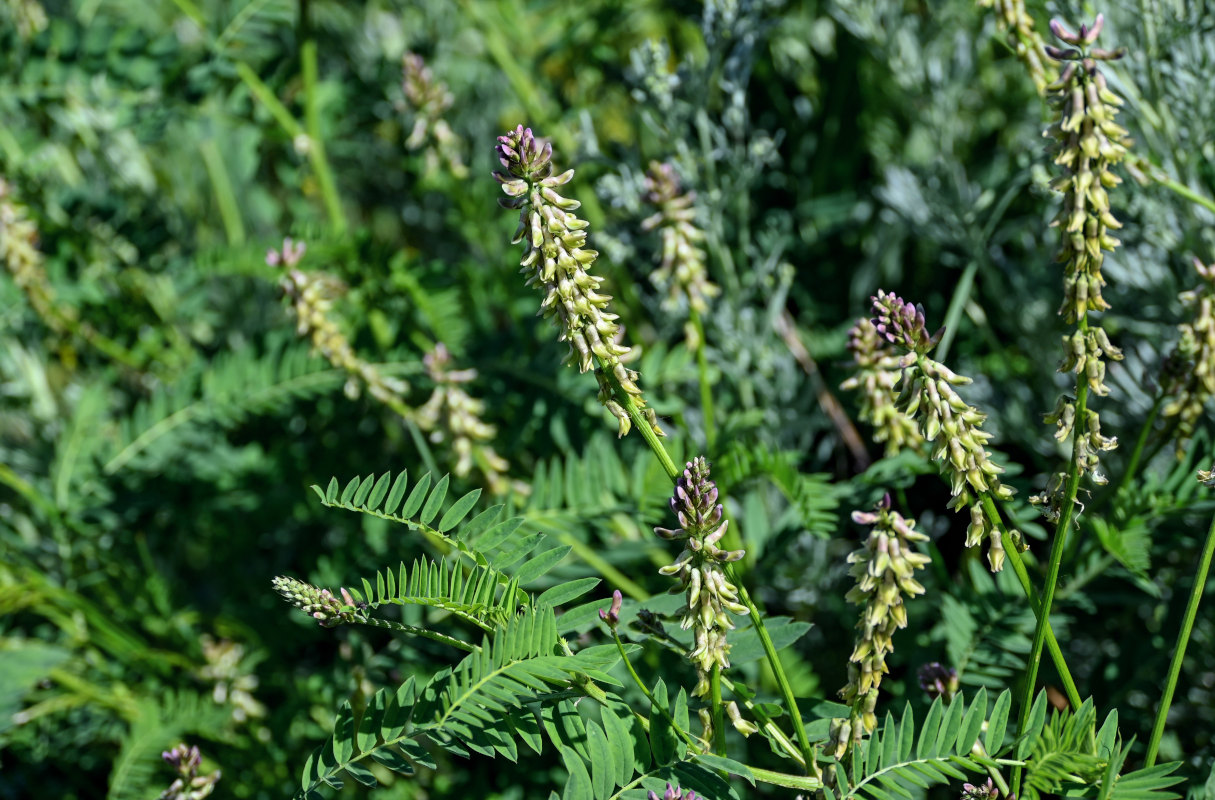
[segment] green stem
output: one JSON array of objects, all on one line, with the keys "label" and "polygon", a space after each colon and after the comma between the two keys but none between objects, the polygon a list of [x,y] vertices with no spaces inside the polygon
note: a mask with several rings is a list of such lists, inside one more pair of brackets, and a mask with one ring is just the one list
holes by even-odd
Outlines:
[{"label": "green stem", "polygon": [[[1038,670],[1049,624],[1049,619],[1063,555],[1075,508],[1081,473],[1077,443],[1086,424],[1088,385],[1082,375],[1077,382],[1075,409],[1075,420],[1072,431],[1072,449],[1060,512],[1051,549],[1047,576],[1043,591],[1032,647],[1026,666],[1022,696],[1018,730],[1024,731],[1028,724]],[[1013,775],[1013,791],[1018,794],[1020,786],[1021,769],[1015,768]],[[1082,331],[1087,328],[1087,319],[1081,316],[1078,327]]]},{"label": "green stem", "polygon": [[744,584],[736,576],[732,564],[728,563],[723,565],[728,579],[738,588],[740,602],[748,608],[750,618],[755,629],[792,720],[804,761],[808,765],[814,763],[813,753],[791,685],[769,634],[763,622],[762,614],[751,598]]},{"label": "green stem", "polygon": [[1199,604],[1203,594],[1212,558],[1215,553],[1215,519],[1213,519],[1207,535],[1171,662],[1166,683],[1150,738],[1144,766],[1149,768],[1155,764],[1158,749],[1175,689],[1178,681],[1186,648],[1191,635]]},{"label": "green stem", "polygon": [[1154,181],[1177,194],[1215,213],[1215,201],[1199,193],[1169,176],[1164,170],[1142,157],[1131,156],[1127,160],[1129,165],[1145,174]]},{"label": "green stem", "polygon": [[[994,502],[989,495],[985,494],[981,496],[981,502],[988,517],[1001,533],[1001,540],[1006,552],[1006,556],[1037,618],[1041,618],[1041,604],[1037,594],[1033,587],[1020,551],[1004,524]],[[1046,645],[1060,678],[1064,685],[1065,692],[1073,708],[1079,708],[1082,702],[1078,690],[1067,665],[1058,642],[1048,622],[1046,633]]]},{"label": "green stem", "polygon": [[201,155],[214,191],[216,202],[229,244],[235,246],[243,245],[246,233],[239,207],[227,169],[215,139],[209,138],[200,143]]},{"label": "green stem", "polygon": [[309,143],[308,156],[318,181],[326,209],[335,233],[345,233],[346,223],[330,165],[326,157],[317,99],[317,47],[315,39],[309,38],[303,44],[301,50],[301,63],[304,93],[305,123]]},{"label": "green stem", "polygon": [[622,642],[615,628],[611,628],[612,636],[628,672],[636,684],[650,703],[651,707],[657,710],[693,751],[698,754],[702,751],[693,738],[678,725],[668,709],[658,704],[650,690],[640,678],[628,657]]},{"label": "green stem", "polygon": [[713,740],[712,744],[714,752],[723,757],[727,755],[721,687],[721,665],[715,664],[712,669],[710,676],[710,692],[711,714],[713,730]]},{"label": "green stem", "polygon": [[936,361],[944,362],[950,346],[957,331],[959,321],[963,310],[970,297],[975,275],[979,265],[978,258],[972,258],[964,271],[955,288],[944,322],[944,332],[934,355]]},{"label": "green stem", "polygon": [[[754,627],[765,652],[770,668],[776,678],[794,726],[805,763],[813,763],[812,751],[791,685],[764,624],[762,614],[754,603],[744,585],[737,577],[732,564],[724,564],[727,577],[738,589],[740,602],[747,607]],[[600,359],[600,367],[611,383],[617,401],[627,412],[635,427],[639,429],[671,480],[677,480],[681,473],[648,423],[641,414],[632,396],[621,387],[612,370],[605,368]]]},{"label": "green stem", "polygon": [[705,335],[703,321],[695,307],[690,307],[690,320],[694,328],[697,338],[696,355],[701,404],[704,420],[707,453],[715,455],[716,432],[714,418],[715,417],[711,385],[707,361]]},{"label": "green stem", "polygon": [[1134,477],[1138,470],[1146,444],[1156,419],[1165,401],[1166,397],[1162,395],[1157,398],[1144,422],[1135,445],[1117,489],[1114,493],[1115,496],[1121,495],[1127,487],[1131,485]]}]

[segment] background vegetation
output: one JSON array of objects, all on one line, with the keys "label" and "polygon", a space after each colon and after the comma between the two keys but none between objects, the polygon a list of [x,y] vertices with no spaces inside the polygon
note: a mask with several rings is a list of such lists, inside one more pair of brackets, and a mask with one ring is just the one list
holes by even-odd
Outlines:
[{"label": "background vegetation", "polygon": [[[994,579],[961,544],[966,519],[944,509],[949,494],[925,459],[907,452],[885,459],[840,383],[848,376],[847,332],[879,286],[924,304],[931,328],[949,317],[949,364],[975,379],[966,399],[984,410],[1019,501],[1040,490],[1061,459],[1042,417],[1072,378],[1055,374],[1060,333],[1056,211],[1041,134],[1047,109],[990,10],[967,0],[928,3],[855,0],[662,2],[475,0],[417,2],[10,0],[0,3],[0,245],[9,270],[0,289],[0,797],[152,797],[173,778],[158,755],[184,739],[199,745],[226,796],[269,799],[294,791],[305,756],[330,734],[338,705],[450,662],[439,645],[368,629],[322,630],[284,605],[269,585],[281,573],[333,588],[433,550],[432,543],[380,520],[324,509],[308,486],[370,473],[459,471],[450,436],[429,437],[414,415],[436,386],[422,359],[441,341],[456,368],[478,371],[462,388],[479,399],[525,527],[573,549],[544,584],[594,574],[606,580],[587,601],[629,581],[643,593],[662,593],[665,549],[649,532],[667,519],[668,484],[637,435],[619,441],[589,377],[559,365],[566,352],[517,274],[513,215],[496,208],[494,137],[522,122],[552,140],[558,169],[578,168],[567,194],[578,199],[646,388],[679,456],[708,455],[748,552],[742,571],[766,611],[814,624],[784,656],[799,694],[832,698],[845,681],[856,611],[845,603],[847,555],[860,535],[845,510],[870,507],[885,488],[931,538],[932,564],[893,657],[887,704],[925,706],[913,674],[930,660],[956,667],[964,687],[1006,688],[1021,671],[1035,620],[1010,574]],[[1209,419],[1176,452],[1163,435],[1144,471],[1115,496],[1121,466],[1153,403],[1155,382],[1186,318],[1176,295],[1198,283],[1191,261],[1215,259],[1215,212],[1179,191],[1215,197],[1215,18],[1203,4],[1114,0],[1111,6],[1028,2],[1035,21],[1108,19],[1102,42],[1130,52],[1109,70],[1144,179],[1111,192],[1124,246],[1108,258],[1105,326],[1127,357],[1111,368],[1102,429],[1128,444],[1107,457],[1112,487],[1083,501],[1115,504],[1116,531],[1081,522],[1060,583],[1054,625],[1082,692],[1104,713],[1117,706],[1123,733],[1146,738],[1213,501],[1192,478],[1213,461]],[[664,306],[642,175],[652,159],[673,161],[697,200],[711,279],[723,289],[702,318],[715,417],[707,426],[684,306]],[[1191,796],[1215,798],[1215,616],[1200,612],[1160,757],[1181,760]],[[360,360],[410,387],[388,402],[302,339],[266,253],[288,236],[308,243],[300,269],[330,274],[331,318]],[[384,796],[532,798],[564,780],[559,762],[452,762],[386,788]],[[423,103],[401,83],[406,53],[423,58],[433,87]],[[483,467],[453,475],[451,496],[493,487]],[[687,665],[649,653],[645,668],[686,682]],[[1045,534],[1021,501],[1022,528],[1042,560]],[[765,686],[759,659],[739,668]]]}]

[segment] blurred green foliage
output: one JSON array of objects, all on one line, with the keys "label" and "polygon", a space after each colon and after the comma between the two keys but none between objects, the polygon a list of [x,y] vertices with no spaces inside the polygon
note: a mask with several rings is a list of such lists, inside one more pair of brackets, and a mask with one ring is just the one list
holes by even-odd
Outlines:
[{"label": "blurred green foliage", "polygon": [[[843,685],[855,611],[845,604],[846,556],[857,534],[839,508],[867,508],[887,488],[932,538],[933,573],[892,658],[891,703],[920,702],[912,675],[926,661],[953,663],[965,686],[1006,687],[1020,673],[1034,621],[1015,585],[979,570],[931,467],[909,455],[886,459],[849,436],[854,399],[836,390],[847,373],[846,332],[879,286],[920,302],[937,325],[957,303],[950,364],[976,379],[966,398],[986,411],[1020,499],[1041,488],[1061,454],[1040,418],[1071,379],[1055,375],[1059,336],[1056,208],[1041,139],[1045,108],[989,11],[967,0],[712,0],[708,2],[428,0],[422,2],[7,0],[0,4],[0,175],[7,185],[4,225],[30,219],[44,268],[34,289],[0,277],[0,797],[151,797],[172,779],[158,755],[184,739],[199,744],[229,797],[278,798],[294,790],[305,755],[329,734],[337,706],[452,662],[438,645],[357,628],[330,635],[287,609],[269,588],[278,573],[333,587],[426,552],[430,544],[382,521],[324,510],[306,486],[373,472],[451,470],[450,454],[365,392],[299,340],[263,253],[289,235],[309,243],[303,269],[326,271],[344,287],[333,316],[361,358],[414,386],[407,402],[421,407],[433,387],[421,359],[440,341],[472,380],[512,479],[532,488],[510,499],[529,526],[576,547],[556,573],[560,581],[597,573],[579,553],[592,553],[648,592],[662,592],[662,550],[648,529],[666,521],[666,487],[636,435],[616,443],[590,377],[557,365],[565,356],[506,250],[515,220],[495,207],[493,137],[521,122],[550,138],[586,220],[651,403],[668,422],[677,455],[704,452],[707,434],[682,312],[661,309],[654,234],[643,233],[642,173],[651,159],[670,160],[697,195],[712,279],[724,289],[703,321],[715,405],[718,479],[749,553],[743,569],[766,610],[815,623],[786,657],[799,694],[831,697]],[[1103,712],[1118,707],[1122,732],[1146,737],[1212,502],[1192,481],[1212,460],[1212,425],[1205,420],[1180,461],[1164,446],[1136,485],[1085,499],[1113,510],[1104,529],[1083,517],[1060,584],[1055,626],[1081,688]],[[1215,17],[1199,4],[1117,2],[1113,7],[1029,2],[1036,23],[1108,16],[1106,39],[1131,53],[1110,73],[1140,157],[1200,195],[1215,196]],[[1183,320],[1176,293],[1195,285],[1192,257],[1215,258],[1215,214],[1158,184],[1129,181],[1114,194],[1124,246],[1107,260],[1106,327],[1128,357],[1112,370],[1103,426],[1129,449],[1153,402],[1154,380]],[[1215,615],[1200,612],[1161,756],[1180,760],[1198,798],[1215,761]],[[451,763],[385,790],[401,797],[542,797],[565,771],[554,761]],[[468,176],[405,142],[419,121],[400,83],[404,54],[417,53],[452,98],[443,115]],[[689,668],[649,653],[644,668],[686,682]],[[1029,511],[1016,506],[1036,552],[1047,551]],[[479,486],[477,471],[452,479],[458,496]],[[755,661],[739,668],[756,683],[769,679]],[[968,267],[974,283],[954,294]]]}]

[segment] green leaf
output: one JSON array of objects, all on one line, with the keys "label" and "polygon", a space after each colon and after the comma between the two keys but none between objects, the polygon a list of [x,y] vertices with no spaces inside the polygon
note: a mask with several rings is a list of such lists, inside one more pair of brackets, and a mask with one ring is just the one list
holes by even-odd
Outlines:
[{"label": "green leaf", "polygon": [[606,798],[610,795],[614,785],[615,771],[615,764],[614,757],[603,728],[598,724],[589,721],[586,726],[587,734],[587,746],[590,757],[591,775],[594,797],[599,799]]},{"label": "green leaf", "polygon": [[340,503],[343,505],[349,505],[351,499],[360,486],[360,478],[356,476],[350,480],[341,494]]},{"label": "green leaf", "polygon": [[393,483],[386,502],[382,508],[382,512],[389,515],[395,514],[396,510],[400,504],[408,487],[408,474],[407,470],[402,470]]},{"label": "green leaf", "polygon": [[371,510],[377,510],[386,495],[390,487],[390,482],[391,474],[386,471],[375,484],[366,502],[366,507]]},{"label": "green leaf", "polygon": [[[373,480],[374,474],[370,474],[362,482],[358,490],[351,499],[350,504],[356,507],[365,507],[366,501],[377,482]],[[386,472],[384,477],[388,477]]]},{"label": "green leaf", "polygon": [[431,482],[431,477],[430,473],[426,473],[415,485],[399,515],[404,518],[412,518],[421,506],[429,490]]},{"label": "green leaf", "polygon": [[988,724],[988,728],[985,735],[985,748],[989,756],[994,758],[999,756],[1006,734],[1008,717],[1011,705],[1012,696],[1010,690],[1005,690],[998,697]]},{"label": "green leaf", "polygon": [[962,720],[956,744],[956,752],[961,755],[966,755],[970,753],[981,731],[982,725],[986,717],[987,707],[987,692],[985,687],[979,690]]},{"label": "green leaf", "polygon": [[569,748],[561,747],[560,752],[563,762],[569,774],[562,796],[562,800],[594,800],[595,796],[592,786],[591,779],[582,760],[576,752]]},{"label": "green leaf", "polygon": [[335,502],[338,496],[339,486],[336,477],[331,477],[324,498],[330,502]]},{"label": "green leaf", "polygon": [[571,546],[560,546],[543,552],[527,561],[515,571],[514,576],[521,585],[528,584],[545,574],[559,563],[571,550]]},{"label": "green leaf", "polygon": [[475,543],[479,551],[486,552],[492,550],[510,538],[524,521],[523,517],[516,516],[503,521],[493,526],[479,539]]},{"label": "green leaf", "polygon": [[[765,653],[757,632],[752,626],[730,635],[730,662],[735,666],[765,657]],[[788,617],[773,617],[765,620],[765,627],[770,635],[775,649],[779,651],[791,645],[808,632],[813,627],[810,623],[795,621]]]},{"label": "green leaf", "polygon": [[481,494],[481,489],[476,489],[460,498],[444,513],[437,528],[441,532],[446,532],[457,526],[475,505]]},{"label": "green leaf", "polygon": [[755,778],[749,767],[737,761],[713,754],[700,754],[695,757],[696,762],[704,765],[711,769],[722,771],[741,777],[755,787]]},{"label": "green leaf", "polygon": [[[357,762],[351,762],[345,765],[345,771],[352,777],[361,784],[370,788],[374,788],[378,786],[378,782],[373,773],[364,766]],[[369,479],[368,484],[371,484]]]},{"label": "green leaf", "polygon": [[1019,732],[1017,744],[1017,758],[1023,760],[1028,756],[1032,749],[1034,743],[1043,728],[1047,714],[1047,699],[1045,690],[1039,692],[1031,708],[1025,730]]},{"label": "green leaf", "polygon": [[921,728],[916,750],[917,758],[926,758],[935,755],[934,750],[943,712],[941,698],[938,697],[932,704]]},{"label": "green leaf", "polygon": [[651,749],[655,763],[661,765],[670,764],[674,759],[677,747],[677,736],[667,716],[669,707],[669,701],[665,682],[660,679],[655,685],[652,693],[654,698],[651,706],[650,723],[650,741]]},{"label": "green leaf", "polygon": [[601,582],[601,578],[587,577],[554,586],[539,595],[536,599],[536,603],[543,603],[553,607],[557,607],[579,597],[592,590]]},{"label": "green leaf", "polygon": [[439,481],[427,499],[419,515],[419,521],[428,526],[437,515],[446,497],[449,483],[449,475],[444,475]]}]

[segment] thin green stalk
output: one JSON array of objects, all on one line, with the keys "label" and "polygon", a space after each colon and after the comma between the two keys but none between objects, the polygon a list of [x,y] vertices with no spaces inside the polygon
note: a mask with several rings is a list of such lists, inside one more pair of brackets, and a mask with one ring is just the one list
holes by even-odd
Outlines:
[{"label": "thin green stalk", "polygon": [[969,299],[979,262],[977,258],[972,258],[963,273],[956,286],[947,311],[944,323],[944,332],[940,341],[936,348],[935,359],[943,363],[948,353],[952,340],[956,334],[962,312]]},{"label": "thin green stalk", "polygon": [[668,709],[658,704],[650,690],[640,678],[628,657],[617,631],[613,628],[611,632],[615,643],[628,672],[636,684],[650,703],[652,708],[658,710],[671,726],[681,737],[690,748],[697,753],[701,752],[699,747],[691,736],[680,727],[674,719]]},{"label": "thin green stalk", "polygon": [[1165,401],[1166,397],[1162,395],[1157,398],[1144,422],[1120,482],[1114,495],[1121,495],[1126,488],[1130,485],[1138,470],[1146,444],[1156,419]]},{"label": "thin green stalk", "polygon": [[[1024,731],[1028,724],[1038,669],[1049,624],[1049,616],[1059,575],[1062,558],[1071,524],[1081,475],[1076,444],[1085,423],[1088,389],[1087,381],[1082,378],[1077,383],[1075,410],[1075,422],[1072,433],[1072,449],[1059,519],[1051,549],[1047,576],[1044,588],[1031,651],[1026,665],[1018,729]],[[1021,768],[1015,768],[1013,775],[1013,792],[1020,792]],[[1080,330],[1087,329],[1087,319],[1082,316],[1079,321]]]},{"label": "thin green stalk", "polygon": [[804,760],[807,765],[814,763],[813,753],[792,688],[767,629],[763,622],[762,614],[751,598],[745,586],[736,576],[732,564],[724,564],[727,577],[737,588],[740,602],[748,608],[750,617],[791,717]]},{"label": "thin green stalk", "polygon": [[[1020,551],[1003,522],[994,502],[989,495],[985,494],[980,497],[987,516],[1001,533],[1001,539],[1007,557],[1036,617],[1041,619],[1041,604],[1037,594],[1033,587]],[[1046,631],[1046,645],[1060,678],[1064,685],[1065,692],[1073,708],[1078,708],[1082,703],[1078,690],[1067,665],[1058,642],[1048,621]]]},{"label": "thin green stalk", "polygon": [[708,369],[704,327],[702,318],[695,307],[690,307],[690,320],[694,328],[697,339],[696,355],[701,404],[704,421],[706,440],[706,449],[709,454],[715,454],[716,433],[714,408],[712,396],[712,389]]},{"label": "thin green stalk", "polygon": [[324,141],[320,125],[320,118],[317,100],[317,45],[314,39],[308,38],[301,47],[301,62],[304,93],[305,123],[309,142],[308,157],[316,175],[326,209],[335,233],[342,234],[346,229],[346,224],[333,175],[325,153]]},{"label": "thin green stalk", "polygon": [[230,178],[222,156],[214,139],[207,139],[200,143],[200,151],[214,191],[216,202],[225,231],[226,237],[230,245],[238,246],[244,243],[246,235],[243,220]]},{"label": "thin green stalk", "polygon": [[[737,577],[732,564],[724,564],[727,577],[738,589],[740,602],[747,607],[753,624],[773,673],[776,678],[794,726],[806,765],[813,763],[812,751],[791,685],[764,623],[762,614],[754,603],[744,585]],[[659,439],[638,409],[632,396],[622,388],[611,370],[603,369],[611,383],[616,399],[626,410],[635,427],[639,430],[672,480],[677,480],[681,474]]]},{"label": "thin green stalk", "polygon": [[1215,553],[1215,518],[1213,518],[1203,549],[1169,669],[1168,675],[1150,738],[1144,766],[1149,768],[1155,764],[1158,749],[1175,689],[1177,684],[1186,648],[1191,635],[1199,604],[1204,591],[1212,558]]},{"label": "thin green stalk", "polygon": [[721,669],[720,665],[715,664],[711,670],[710,679],[710,703],[713,732],[713,739],[712,746],[714,752],[723,757],[727,755],[721,687]]}]

